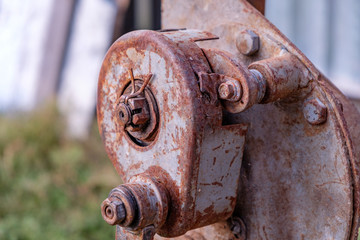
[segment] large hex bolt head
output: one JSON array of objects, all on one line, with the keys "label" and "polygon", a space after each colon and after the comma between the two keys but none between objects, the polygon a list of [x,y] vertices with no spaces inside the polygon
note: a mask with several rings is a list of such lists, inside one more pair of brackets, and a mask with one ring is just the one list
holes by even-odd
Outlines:
[{"label": "large hex bolt head", "polygon": [[254,32],[250,30],[245,30],[241,32],[240,33],[236,39],[236,45],[238,49],[243,55],[250,56],[254,54],[259,50],[260,46],[260,40],[258,35]]}]

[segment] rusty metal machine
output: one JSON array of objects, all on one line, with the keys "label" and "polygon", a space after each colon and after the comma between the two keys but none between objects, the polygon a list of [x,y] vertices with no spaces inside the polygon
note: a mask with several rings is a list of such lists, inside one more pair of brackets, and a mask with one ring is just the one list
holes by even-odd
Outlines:
[{"label": "rusty metal machine", "polygon": [[113,189],[101,207],[103,217],[110,225],[116,225],[116,239],[358,239],[359,219],[360,116],[351,103],[316,69],[312,63],[255,8],[244,0],[164,0],[162,16],[164,31],[143,30],[131,32],[119,38],[110,48],[103,62],[99,77],[97,107],[99,129],[109,157],[124,182]]}]

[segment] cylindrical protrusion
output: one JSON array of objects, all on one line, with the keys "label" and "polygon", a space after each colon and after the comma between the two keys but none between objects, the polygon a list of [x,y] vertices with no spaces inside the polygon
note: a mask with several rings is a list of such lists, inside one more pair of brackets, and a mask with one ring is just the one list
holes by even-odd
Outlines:
[{"label": "cylindrical protrusion", "polygon": [[103,218],[107,223],[111,225],[130,226],[134,221],[136,217],[137,213],[137,204],[135,199],[132,193],[124,186],[120,185],[111,191],[108,198],[104,200],[101,206],[101,210]]},{"label": "cylindrical protrusion", "polygon": [[163,185],[150,177],[139,175],[130,180],[130,183],[121,185],[115,188],[110,192],[109,196],[103,203],[101,207],[103,219],[111,225],[119,225],[135,231],[139,230],[151,225],[155,227],[159,227],[165,223],[168,211],[168,195],[167,191]]},{"label": "cylindrical protrusion", "polygon": [[305,76],[304,72],[306,68],[297,57],[289,53],[287,53],[280,56],[275,57],[255,62],[248,66],[250,70],[257,70],[262,76],[266,81],[266,90],[265,95],[261,102],[262,103],[267,103],[276,101],[288,97],[303,87],[307,85],[308,81]]},{"label": "cylindrical protrusion", "polygon": [[128,105],[124,103],[120,103],[117,109],[118,110],[119,120],[120,125],[123,126],[130,124],[131,120],[131,110]]},{"label": "cylindrical protrusion", "polygon": [[260,72],[254,69],[249,69],[250,73],[252,76],[252,78],[251,79],[256,83],[257,89],[256,103],[260,103],[264,97],[265,96],[266,88],[266,81]]},{"label": "cylindrical protrusion", "polygon": [[226,77],[225,76],[224,82],[220,84],[220,85],[218,88],[218,92],[220,99],[231,101],[236,101],[240,100],[242,92],[241,87],[241,86],[238,80],[232,78]]},{"label": "cylindrical protrusion", "polygon": [[250,56],[254,54],[259,51],[260,45],[260,41],[259,37],[256,33],[251,30],[245,30],[241,32],[240,33],[236,39],[236,45],[238,49],[243,55]]}]

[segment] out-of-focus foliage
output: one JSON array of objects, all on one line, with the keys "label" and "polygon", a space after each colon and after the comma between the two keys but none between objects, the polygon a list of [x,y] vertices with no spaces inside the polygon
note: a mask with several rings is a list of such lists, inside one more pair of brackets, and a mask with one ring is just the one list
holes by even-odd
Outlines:
[{"label": "out-of-focus foliage", "polygon": [[105,153],[95,125],[88,140],[84,142],[67,139],[64,132],[64,127],[56,110],[52,106],[30,114],[16,117],[0,117],[0,239],[13,240],[55,240],[84,239],[89,240],[94,239],[114,239],[114,228],[106,224],[101,217],[100,208],[101,203],[111,189],[118,184],[120,180]]}]

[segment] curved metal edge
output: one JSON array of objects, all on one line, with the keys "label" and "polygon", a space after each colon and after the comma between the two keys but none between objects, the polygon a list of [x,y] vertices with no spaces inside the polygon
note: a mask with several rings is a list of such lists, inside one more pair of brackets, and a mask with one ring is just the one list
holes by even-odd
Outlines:
[{"label": "curved metal edge", "polygon": [[350,239],[358,239],[359,235],[360,227],[360,123],[360,114],[353,104],[324,76],[320,74],[319,84],[325,94],[327,98],[334,108],[335,113],[341,128],[348,152],[349,156],[349,163],[351,167],[352,178],[353,182],[353,210],[352,227],[350,235]]},{"label": "curved metal edge", "polygon": [[[110,48],[105,56],[99,76],[97,98],[97,115],[99,131],[104,143],[106,133],[103,127],[103,115],[101,99],[105,96],[102,90],[107,71],[111,68],[111,54],[115,51],[128,48],[128,46],[135,46],[136,42],[138,42],[140,46],[145,46],[148,44],[153,44],[159,53],[163,53],[166,57],[168,62],[175,63],[171,66],[176,68],[177,74],[184,76],[184,78],[191,79],[195,78],[190,65],[183,54],[172,41],[160,33],[153,31],[140,30],[126,34],[119,38]],[[192,181],[194,173],[193,172],[197,169],[196,163],[189,161],[182,166],[181,186],[185,189],[174,203],[178,202],[180,209],[180,202],[181,204],[181,211],[178,216],[174,216],[172,225],[179,225],[176,229],[188,229],[191,222],[190,219],[193,217],[183,214],[186,212],[193,212],[194,205],[192,203],[190,195],[186,193],[186,189],[190,189],[194,184]],[[185,140],[181,143],[190,146],[189,150],[184,156],[190,159],[199,159],[197,150],[197,139],[201,137],[201,130],[202,126],[196,124],[201,116],[198,114],[201,104],[198,100],[199,90],[190,84],[196,84],[196,80],[192,81],[184,81],[192,95],[192,100],[186,98],[186,101],[192,101],[189,105],[192,109],[187,114],[192,114],[193,121],[191,126],[187,128],[192,129],[188,139]],[[124,172],[115,155],[106,145],[105,147],[109,157],[120,176],[126,181],[129,177],[126,172]],[[167,229],[174,234],[177,234],[174,229]],[[144,151],[144,148],[139,147],[137,150]],[[187,218],[188,220],[181,220],[181,218]],[[169,184],[172,185],[171,180],[169,180]]]}]

